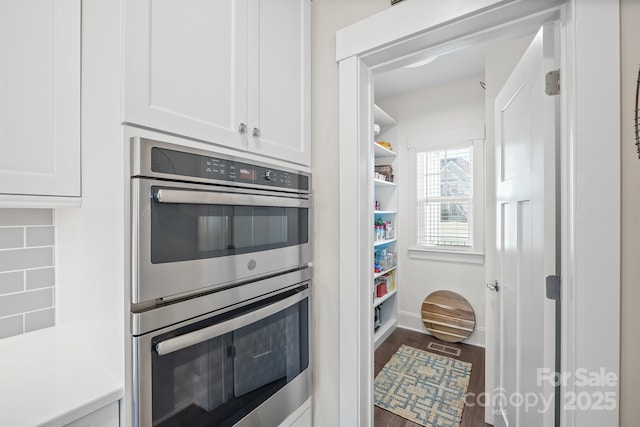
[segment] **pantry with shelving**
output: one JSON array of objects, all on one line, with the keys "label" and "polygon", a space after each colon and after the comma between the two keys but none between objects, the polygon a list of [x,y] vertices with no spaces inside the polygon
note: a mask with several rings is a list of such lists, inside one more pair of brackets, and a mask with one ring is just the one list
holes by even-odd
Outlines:
[{"label": "pantry with shelving", "polygon": [[374,344],[376,348],[391,334],[397,325],[397,313],[398,309],[397,296],[397,247],[396,218],[398,211],[398,203],[397,184],[394,173],[397,157],[394,147],[396,136],[395,126],[397,122],[376,105],[374,105],[374,170],[373,174],[374,192],[374,206],[372,206],[374,259],[372,281],[374,324]]}]

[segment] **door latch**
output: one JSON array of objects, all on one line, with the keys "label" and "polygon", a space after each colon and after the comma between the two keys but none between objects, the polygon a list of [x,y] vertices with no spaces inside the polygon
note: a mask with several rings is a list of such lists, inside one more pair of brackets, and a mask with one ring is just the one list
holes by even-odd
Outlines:
[{"label": "door latch", "polygon": [[498,292],[499,290],[499,284],[498,280],[496,280],[492,283],[488,283],[486,284],[487,288],[488,288],[493,291]]}]

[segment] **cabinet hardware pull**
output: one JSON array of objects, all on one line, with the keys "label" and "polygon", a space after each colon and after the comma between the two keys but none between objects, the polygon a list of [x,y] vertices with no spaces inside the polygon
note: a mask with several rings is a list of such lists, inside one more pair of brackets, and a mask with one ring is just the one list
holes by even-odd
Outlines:
[{"label": "cabinet hardware pull", "polygon": [[253,128],[252,133],[253,136],[255,137],[259,137],[261,136],[261,132],[259,128]]},{"label": "cabinet hardware pull", "polygon": [[216,205],[245,206],[279,206],[301,208],[307,208],[311,205],[308,199],[296,197],[278,197],[266,195],[215,192],[182,190],[166,188],[158,188],[153,194],[153,199],[158,203],[181,204],[199,204]]},{"label": "cabinet hardware pull", "polygon": [[201,343],[259,321],[288,308],[310,296],[310,290],[308,289],[299,293],[277,302],[223,322],[216,324],[156,343],[154,347],[157,354],[161,356]]},{"label": "cabinet hardware pull", "polygon": [[247,125],[244,123],[240,123],[238,128],[238,132],[241,133],[246,133],[247,129]]}]

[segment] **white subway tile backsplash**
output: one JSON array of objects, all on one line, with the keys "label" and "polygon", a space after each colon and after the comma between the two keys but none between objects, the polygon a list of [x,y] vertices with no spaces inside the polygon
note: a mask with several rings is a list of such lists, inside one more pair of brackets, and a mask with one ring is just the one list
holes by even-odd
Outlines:
[{"label": "white subway tile backsplash", "polygon": [[55,275],[54,255],[55,249],[55,227],[53,223],[54,214],[52,209],[0,209],[0,339],[51,326],[55,324],[55,306],[54,297]]},{"label": "white subway tile backsplash", "polygon": [[24,228],[20,227],[13,227],[9,228],[0,228],[0,249],[15,248],[20,248],[24,247]]},{"label": "white subway tile backsplash", "polygon": [[55,268],[50,266],[49,268],[45,268],[26,271],[26,289],[31,290],[40,288],[51,287],[55,285]]},{"label": "white subway tile backsplash", "polygon": [[26,247],[41,246],[50,246],[54,245],[55,241],[54,232],[55,230],[53,226],[43,226],[39,227],[26,227]]},{"label": "white subway tile backsplash", "polygon": [[25,332],[29,332],[48,327],[54,326],[54,309],[52,308],[50,309],[44,310],[27,313],[25,315]]},{"label": "white subway tile backsplash", "polygon": [[53,225],[53,211],[50,209],[0,209],[0,226],[17,226],[40,225]]},{"label": "white subway tile backsplash", "polygon": [[24,280],[24,271],[13,271],[15,272],[4,273],[0,273],[0,295],[3,294],[20,292],[24,291],[25,287]]},{"label": "white subway tile backsplash", "polygon": [[29,269],[41,267],[52,266],[53,264],[53,247],[45,247],[43,248],[11,249],[0,251],[0,272]]},{"label": "white subway tile backsplash", "polygon": [[37,310],[40,310],[53,307],[53,288],[46,288],[43,289],[12,294],[8,294],[0,296],[0,317],[5,317]]},{"label": "white subway tile backsplash", "polygon": [[4,318],[0,318],[0,339],[24,333],[24,319],[22,314],[20,315]]}]

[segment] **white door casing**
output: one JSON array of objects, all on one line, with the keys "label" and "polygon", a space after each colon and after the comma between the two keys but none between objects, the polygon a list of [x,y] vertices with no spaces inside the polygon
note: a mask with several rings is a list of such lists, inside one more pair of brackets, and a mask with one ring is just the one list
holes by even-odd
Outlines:
[{"label": "white door casing", "polygon": [[[563,74],[560,107],[561,125],[562,226],[561,249],[563,280],[562,299],[562,372],[572,373],[579,367],[595,371],[601,368],[612,374],[619,374],[619,321],[620,273],[619,260],[620,164],[619,4],[615,2],[587,2],[576,0],[523,1],[451,2],[425,0],[418,2],[404,2],[337,32],[337,59],[340,67],[340,185],[359,193],[369,184],[361,169],[349,165],[357,165],[370,141],[357,131],[368,119],[367,114],[357,111],[356,106],[362,97],[359,66],[363,62],[373,69],[391,69],[415,61],[410,55],[420,52],[424,55],[445,51],[449,45],[459,47],[494,34],[501,36],[520,31],[525,26],[560,20]],[[373,384],[373,376],[362,374],[358,356],[368,348],[356,334],[374,322],[363,310],[364,295],[370,294],[365,280],[359,282],[352,266],[368,263],[369,233],[359,235],[370,216],[358,208],[359,198],[340,197],[340,339],[339,414],[341,426],[349,426],[367,406],[365,390]],[[618,424],[619,407],[606,410],[561,411],[561,425],[586,427]],[[580,391],[573,379],[568,379],[564,393]],[[592,316],[593,306],[599,307],[607,316]],[[616,395],[618,386],[605,390]],[[493,415],[487,406],[487,421]],[[602,292],[602,284],[606,284],[608,292]],[[590,393],[595,389],[591,387],[583,390]]]},{"label": "white door casing", "polygon": [[[495,419],[495,426],[554,425],[554,391],[548,381],[540,381],[542,369],[555,372],[555,301],[546,299],[545,276],[556,274],[556,153],[557,133],[555,108],[556,98],[545,94],[545,73],[555,69],[553,24],[547,24],[538,32],[495,100],[497,235],[496,273],[498,282],[500,315],[497,338],[498,344],[494,401],[498,410]],[[520,397],[529,397],[520,405]]]},{"label": "white door casing", "polygon": [[[340,121],[341,138],[362,143],[340,144],[340,159],[351,158],[354,162],[340,162],[340,175],[345,176],[354,171],[354,179],[342,181],[339,194],[341,209],[352,209],[360,220],[354,224],[348,215],[340,214],[340,238],[358,244],[365,242],[357,251],[341,249],[340,278],[346,285],[341,288],[340,320],[341,330],[339,337],[341,348],[351,351],[340,351],[340,400],[341,406],[340,423],[344,426],[368,426],[373,424],[373,364],[374,338],[372,296],[370,286],[373,269],[373,244],[361,236],[372,236],[373,220],[370,208],[373,204],[373,146],[371,142],[373,135],[372,118],[373,100],[371,94],[371,73],[367,65],[353,57],[342,62],[339,69],[341,81],[354,92],[341,91],[340,116],[351,120]],[[348,399],[354,399],[352,406],[346,407]],[[354,303],[344,304],[343,296]],[[365,283],[366,291],[361,285]],[[355,69],[357,74],[350,73]],[[355,99],[356,103],[348,102]],[[364,120],[357,119],[365,116]]]}]

